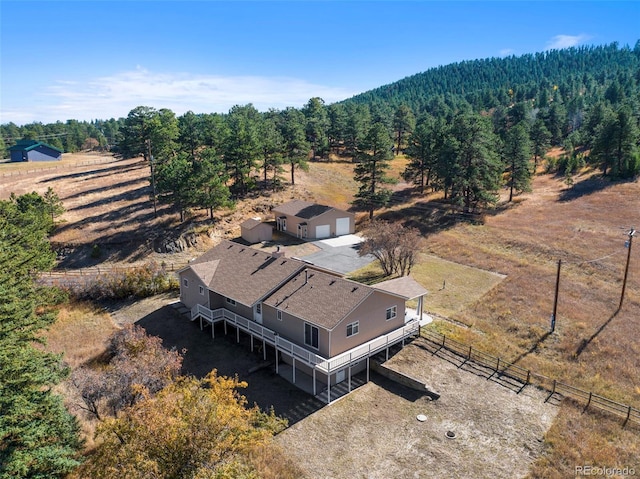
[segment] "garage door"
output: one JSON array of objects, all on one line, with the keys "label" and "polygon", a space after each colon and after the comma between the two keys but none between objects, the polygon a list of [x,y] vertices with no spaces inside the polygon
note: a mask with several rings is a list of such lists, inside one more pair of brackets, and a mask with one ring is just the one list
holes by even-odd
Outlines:
[{"label": "garage door", "polygon": [[316,232],[315,236],[317,240],[318,239],[326,238],[330,237],[330,225],[319,225],[317,226],[316,227]]},{"label": "garage door", "polygon": [[346,235],[350,233],[350,219],[351,218],[348,217],[344,218],[337,218],[336,223],[336,236]]}]

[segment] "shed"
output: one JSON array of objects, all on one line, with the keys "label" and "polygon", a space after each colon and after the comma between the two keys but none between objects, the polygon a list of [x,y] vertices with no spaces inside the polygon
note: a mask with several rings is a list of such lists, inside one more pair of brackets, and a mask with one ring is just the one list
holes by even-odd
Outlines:
[{"label": "shed", "polygon": [[32,161],[57,161],[61,160],[63,151],[57,148],[40,141],[22,139],[24,140],[18,140],[17,144],[9,148],[10,154],[10,158],[12,162]]},{"label": "shed", "polygon": [[320,239],[351,234],[355,233],[355,218],[353,213],[338,209],[330,206],[322,205],[301,200],[294,200],[278,206],[273,209],[277,230],[284,232],[301,239]]},{"label": "shed", "polygon": [[262,222],[259,218],[250,218],[241,223],[241,237],[250,244],[253,244],[264,241],[271,241],[272,239],[273,228],[270,224]]}]

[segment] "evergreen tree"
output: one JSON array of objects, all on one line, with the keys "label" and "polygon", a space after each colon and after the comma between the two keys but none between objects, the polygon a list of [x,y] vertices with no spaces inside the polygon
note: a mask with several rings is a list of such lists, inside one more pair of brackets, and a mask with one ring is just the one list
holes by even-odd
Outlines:
[{"label": "evergreen tree", "polygon": [[533,124],[530,131],[531,144],[534,157],[534,172],[538,164],[538,158],[544,157],[550,146],[551,135],[542,119],[537,119]]},{"label": "evergreen tree", "polygon": [[0,299],[0,479],[37,478],[62,478],[79,464],[79,452],[81,445],[77,421],[64,408],[61,398],[53,394],[51,388],[65,377],[68,371],[62,363],[60,356],[48,353],[36,345],[43,342],[40,332],[56,320],[53,314],[44,312],[39,300],[45,296],[39,293],[33,282],[32,274],[51,268],[55,255],[51,252],[46,234],[51,220],[47,214],[34,208],[19,209],[19,198],[12,201],[0,201]]},{"label": "evergreen tree", "polygon": [[281,166],[284,161],[284,140],[277,124],[278,117],[276,113],[272,111],[265,115],[260,125],[260,131],[262,158],[262,163],[261,168],[263,172],[264,188],[267,188],[268,182],[268,174],[272,172],[272,189],[275,190],[280,184],[279,174],[282,170]]},{"label": "evergreen tree", "polygon": [[391,179],[386,174],[386,170],[390,167],[389,162],[393,157],[393,142],[388,130],[382,123],[375,123],[370,129],[357,154],[358,163],[355,168],[355,174],[354,178],[360,185],[355,197],[354,205],[369,211],[369,219],[373,219],[374,210],[387,204],[391,196],[391,191],[381,185],[392,183]]},{"label": "evergreen tree", "polygon": [[310,143],[312,147],[312,156],[315,160],[316,157],[324,158],[328,153],[329,144],[328,137],[328,131],[330,123],[324,100],[318,97],[313,97],[308,101],[303,110],[305,116],[307,121],[306,126],[306,131],[307,139]]},{"label": "evergreen tree", "polygon": [[406,138],[413,130],[416,124],[415,117],[411,109],[406,105],[402,105],[395,111],[393,122],[393,126],[396,133],[396,155],[400,154],[402,146]]},{"label": "evergreen tree", "polygon": [[451,200],[463,204],[468,211],[472,211],[478,206],[484,206],[496,204],[503,166],[499,158],[496,145],[497,139],[493,133],[488,119],[479,115],[463,113],[456,116],[452,125],[451,136],[453,140],[449,145],[449,161],[453,161],[453,175],[451,183]]},{"label": "evergreen tree", "polygon": [[438,120],[429,116],[421,120],[410,137],[407,146],[406,153],[410,160],[403,174],[405,181],[411,181],[420,188],[420,194],[424,193],[424,188],[429,185],[432,173],[437,164],[443,148],[445,126],[442,120]]},{"label": "evergreen tree", "polygon": [[230,176],[233,180],[232,192],[236,195],[245,195],[252,186],[250,176],[261,154],[260,127],[261,118],[260,114],[252,104],[242,106],[236,105],[231,109],[227,118],[227,123],[229,130],[224,150],[224,160]]},{"label": "evergreen tree", "polygon": [[532,173],[530,165],[531,149],[529,134],[525,125],[524,120],[511,128],[507,134],[504,146],[504,161],[508,166],[509,203],[512,201],[514,193],[529,191],[530,189]]},{"label": "evergreen tree", "polygon": [[196,203],[197,192],[194,188],[194,181],[193,164],[189,162],[187,153],[179,153],[177,156],[159,165],[156,176],[157,192],[161,201],[167,203],[171,204],[179,210],[180,216],[180,220],[184,221],[186,212]]},{"label": "evergreen tree", "polygon": [[307,170],[308,166],[307,160],[310,146],[305,137],[305,118],[302,112],[292,107],[288,107],[282,113],[282,119],[280,126],[284,143],[284,152],[286,160],[290,164],[291,184],[295,186],[295,169]]}]

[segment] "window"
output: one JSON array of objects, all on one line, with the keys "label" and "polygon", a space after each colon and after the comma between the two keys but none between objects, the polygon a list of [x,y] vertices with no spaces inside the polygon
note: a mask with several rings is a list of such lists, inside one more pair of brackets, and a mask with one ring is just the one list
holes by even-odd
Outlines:
[{"label": "window", "polygon": [[231,305],[234,306],[236,305],[236,301],[230,298],[226,298],[226,302]]},{"label": "window", "polygon": [[356,322],[348,324],[347,327],[347,337],[349,337],[358,334],[359,330],[359,321],[356,321]]},{"label": "window", "polygon": [[187,288],[188,288],[189,284],[188,285],[188,280],[187,278],[183,278],[183,286]]},{"label": "window", "polygon": [[257,303],[259,304],[256,304],[256,314],[261,314],[261,303]]},{"label": "window", "polygon": [[318,328],[309,324],[305,323],[304,341],[306,345],[310,346],[318,350]]},{"label": "window", "polygon": [[203,286],[199,286],[199,291],[200,295],[203,295],[204,297],[205,291],[204,293],[204,288]]},{"label": "window", "polygon": [[282,312],[281,310],[277,310],[277,319],[281,321],[282,321],[283,317],[282,319]]},{"label": "window", "polygon": [[393,307],[386,309],[386,320],[390,320],[396,318],[397,314],[397,306],[393,306]]}]

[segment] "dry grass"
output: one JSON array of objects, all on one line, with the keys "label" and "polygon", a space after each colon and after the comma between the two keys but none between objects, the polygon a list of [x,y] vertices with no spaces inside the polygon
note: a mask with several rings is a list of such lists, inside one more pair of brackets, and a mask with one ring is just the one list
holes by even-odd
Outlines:
[{"label": "dry grass", "polygon": [[[569,403],[561,406],[555,421],[545,436],[545,452],[533,463],[528,479],[561,479],[577,476],[575,467],[588,466],[603,468],[629,469],[635,471],[635,475],[640,474],[640,442],[638,438],[639,430],[628,429],[622,430],[619,422],[593,412],[586,413]],[[609,475],[611,477],[627,477],[632,474]]]},{"label": "dry grass", "polygon": [[[468,307],[481,298],[504,279],[503,275],[467,266],[430,255],[421,254],[418,262],[411,272],[411,276],[429,291],[428,298],[425,311],[436,315],[448,317]],[[381,279],[383,274],[378,262],[374,262],[361,269],[354,272],[349,275],[354,280],[371,283],[370,278]]]},{"label": "dry grass", "polygon": [[70,367],[75,368],[94,359],[103,353],[107,344],[107,340],[118,328],[108,313],[101,308],[87,302],[74,302],[60,307],[56,323],[45,335],[47,342],[47,349],[56,353],[64,353],[64,360]]},{"label": "dry grass", "polygon": [[[447,321],[435,321],[431,327],[519,365],[625,403],[640,406],[640,344],[635,340],[640,334],[640,276],[636,265],[640,264],[640,244],[634,246],[624,308],[616,315],[626,254],[624,228],[639,227],[640,191],[639,181],[611,183],[592,177],[590,172],[582,172],[571,189],[559,177],[540,175],[535,178],[532,193],[518,197],[517,203],[485,217],[484,225],[456,222],[407,208],[419,198],[414,196],[393,207],[390,216],[421,228],[426,238],[425,256],[414,272],[431,292],[426,305],[428,310],[449,312],[454,319],[472,326],[464,328]],[[147,194],[146,169],[139,161],[117,162],[122,168],[108,171],[111,164],[82,167],[63,172],[0,177],[2,198],[14,191],[19,194],[52,186],[62,197],[67,211],[59,234],[62,240],[83,242],[142,239],[151,227],[174,228],[178,215],[163,213],[154,221]],[[234,210],[218,214],[215,236],[238,236],[240,221],[256,214],[267,218],[270,206],[296,197],[348,208],[357,185],[352,181],[352,163],[311,163],[309,172],[296,172],[296,188],[245,201]],[[568,468],[554,470],[550,463],[574,463],[570,450],[580,450],[580,461],[601,462],[602,443],[592,438],[594,429],[601,427],[598,416],[566,413],[564,409],[547,437],[549,463],[537,462],[533,477],[563,477]],[[615,457],[624,463],[626,457],[637,457],[637,438],[611,421],[604,438],[616,447]],[[556,333],[547,337],[558,258],[563,259]],[[59,343],[76,362],[92,354],[92,348],[74,354],[71,347],[82,342],[72,338],[75,333],[62,334]],[[400,172],[404,158],[394,159],[393,171]],[[454,263],[439,262],[429,265],[429,254]],[[501,281],[491,274],[475,276],[479,271],[507,275]],[[463,265],[451,279],[443,277],[457,265]],[[199,214],[190,219],[197,227],[205,216]],[[476,279],[459,281],[464,274]],[[400,183],[393,188],[398,191],[407,186]],[[422,451],[428,451],[431,444],[425,444]],[[445,278],[446,288],[439,291]],[[316,456],[329,457],[323,451]]]}]

